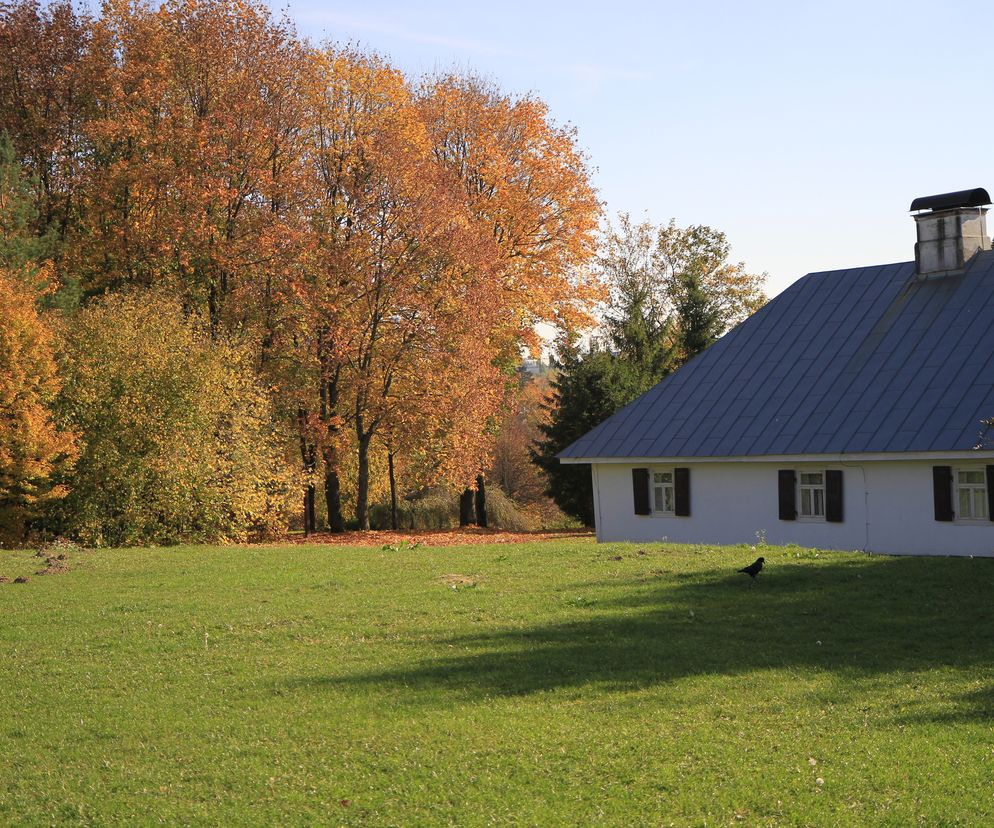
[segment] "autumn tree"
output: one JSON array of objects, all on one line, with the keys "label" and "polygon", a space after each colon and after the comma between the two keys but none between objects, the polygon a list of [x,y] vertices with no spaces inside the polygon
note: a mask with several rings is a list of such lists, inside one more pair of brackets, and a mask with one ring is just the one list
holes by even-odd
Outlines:
[{"label": "autumn tree", "polygon": [[541,426],[547,423],[549,410],[548,404],[552,389],[546,376],[533,376],[522,370],[519,381],[519,387],[501,422],[495,438],[494,458],[488,474],[493,483],[498,484],[507,496],[518,504],[535,504],[545,501],[547,483],[541,471],[531,460],[531,449],[542,436]]},{"label": "autumn tree", "polygon": [[73,4],[64,0],[43,4],[35,0],[16,0],[0,7],[0,128],[7,131],[12,141],[18,161],[24,164],[32,182],[35,202],[33,213],[36,233],[42,236],[51,229],[63,240],[80,213],[78,198],[88,158],[82,129],[92,113],[93,99],[85,62],[92,22],[89,17],[76,11]]},{"label": "autumn tree", "polygon": [[447,75],[427,80],[420,91],[419,99],[436,157],[461,184],[471,216],[489,236],[493,248],[490,267],[477,275],[486,285],[486,302],[478,306],[488,311],[490,319],[482,326],[491,344],[495,363],[507,368],[517,364],[522,347],[537,347],[535,326],[542,321],[573,330],[590,322],[587,314],[600,292],[585,267],[594,250],[594,239],[600,207],[590,182],[585,158],[577,145],[575,132],[553,124],[545,104],[531,95],[515,99],[486,81],[472,76]]},{"label": "autumn tree", "polygon": [[109,2],[94,25],[84,65],[97,109],[83,128],[92,152],[80,209],[84,217],[71,264],[80,270],[88,290],[169,284],[181,291],[188,306],[204,310],[214,330],[266,319],[267,280],[282,269],[297,237],[292,215],[304,122],[303,91],[311,58],[288,21],[274,19],[265,5],[217,0],[195,3],[175,0],[155,9],[140,3]]},{"label": "autumn tree", "polygon": [[55,226],[59,241],[56,272],[79,278],[85,297],[138,290],[169,291],[190,318],[206,319],[211,336],[221,343],[234,334],[247,343],[286,423],[293,425],[305,476],[305,528],[316,528],[316,482],[322,477],[330,528],[343,529],[343,451],[354,456],[357,523],[367,526],[372,455],[384,451],[389,477],[406,485],[471,484],[489,463],[499,416],[523,346],[534,345],[537,322],[578,324],[590,309],[597,292],[583,266],[589,257],[599,208],[572,131],[556,127],[540,100],[514,99],[473,78],[439,78],[413,89],[401,72],[375,56],[303,43],[291,23],[254,0],[170,0],[162,5],[109,0],[95,18],[75,14],[69,5],[18,0],[0,13],[0,123],[10,128],[17,162],[26,165],[34,191],[34,237]]},{"label": "autumn tree", "polygon": [[315,125],[316,150],[313,154],[321,197],[312,217],[317,243],[315,281],[321,285],[313,337],[321,385],[316,434],[323,447],[328,515],[335,515],[338,456],[348,428],[358,460],[356,517],[360,528],[368,528],[369,453],[379,437],[391,458],[400,445],[420,456],[436,455],[427,475],[473,478],[480,465],[480,444],[486,442],[488,420],[499,408],[505,383],[491,347],[494,325],[494,280],[487,277],[496,252],[489,227],[473,219],[462,184],[437,158],[419,106],[403,76],[378,57],[330,50],[325,53],[324,76]]},{"label": "autumn tree", "polygon": [[499,257],[492,271],[480,277],[496,276],[494,287],[502,325],[495,333],[504,334],[515,348],[535,342],[534,324],[544,321],[561,323],[574,330],[589,319],[590,304],[601,295],[585,268],[593,252],[600,205],[591,184],[585,158],[577,145],[575,131],[555,125],[544,103],[531,95],[516,99],[477,77],[449,75],[429,80],[420,91],[419,99],[436,159],[461,183],[472,216],[485,227]]},{"label": "autumn tree", "polygon": [[[67,247],[67,267],[80,274],[88,293],[139,287],[167,287],[181,297],[185,311],[203,314],[218,339],[234,332],[254,344],[255,364],[281,392],[280,401],[298,384],[301,367],[297,344],[306,302],[299,276],[310,250],[305,207],[313,203],[305,158],[310,136],[310,105],[316,65],[314,51],[301,42],[287,19],[275,19],[262,3],[209,0],[201,3],[169,2],[156,9],[144,4],[108,3],[95,22],[83,64],[96,105],[83,130],[90,152],[81,197],[79,227]],[[305,446],[302,463],[307,468],[310,454]],[[298,419],[296,408],[286,416]]]},{"label": "autumn tree", "polygon": [[27,522],[39,514],[39,510],[49,502],[65,495],[65,489],[56,482],[58,475],[71,465],[75,455],[75,436],[70,430],[60,429],[52,419],[51,405],[61,386],[54,359],[52,336],[36,308],[37,294],[26,286],[22,277],[0,267],[0,303],[3,309],[0,315],[0,542],[21,540]]},{"label": "autumn tree", "polygon": [[[310,219],[316,252],[303,289],[307,305],[306,325],[297,339],[312,359],[315,391],[305,394],[297,410],[305,464],[314,463],[320,448],[324,469],[324,487],[329,526],[335,532],[344,528],[341,499],[340,454],[352,431],[358,456],[358,491],[357,518],[362,525],[367,510],[370,442],[383,417],[370,409],[391,389],[392,373],[374,378],[374,360],[396,320],[389,313],[395,287],[403,285],[407,253],[413,254],[417,240],[402,220],[404,189],[410,187],[410,159],[416,160],[420,151],[407,134],[408,90],[402,75],[377,57],[327,49],[319,58],[319,83],[314,96],[311,158],[317,198]],[[313,521],[313,505],[305,503],[305,526]]]}]

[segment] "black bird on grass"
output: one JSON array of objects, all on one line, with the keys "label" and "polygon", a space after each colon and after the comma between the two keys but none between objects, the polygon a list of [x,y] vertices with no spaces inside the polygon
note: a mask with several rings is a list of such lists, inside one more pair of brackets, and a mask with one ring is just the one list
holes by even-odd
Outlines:
[{"label": "black bird on grass", "polygon": [[755,562],[741,569],[737,570],[738,573],[743,573],[747,574],[754,580],[763,568],[765,561],[765,557],[759,557]]}]

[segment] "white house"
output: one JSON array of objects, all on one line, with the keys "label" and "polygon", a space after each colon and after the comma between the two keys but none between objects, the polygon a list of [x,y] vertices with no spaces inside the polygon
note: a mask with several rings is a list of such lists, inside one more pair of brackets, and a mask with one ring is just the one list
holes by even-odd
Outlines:
[{"label": "white house", "polygon": [[561,452],[561,462],[591,464],[598,540],[718,543],[765,542],[899,554],[994,555],[994,428],[989,441],[982,421],[994,417],[994,254],[986,231],[987,191],[978,189],[917,199],[912,203],[918,238],[913,262],[808,274],[683,367]]}]

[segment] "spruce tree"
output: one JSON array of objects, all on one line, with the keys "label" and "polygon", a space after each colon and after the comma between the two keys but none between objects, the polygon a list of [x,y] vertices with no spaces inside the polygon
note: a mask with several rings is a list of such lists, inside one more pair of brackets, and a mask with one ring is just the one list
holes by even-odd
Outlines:
[{"label": "spruce tree", "polygon": [[678,284],[674,301],[677,319],[676,330],[677,347],[681,364],[691,359],[715,342],[721,335],[725,327],[720,310],[713,297],[707,293],[698,274],[691,269],[677,276]]},{"label": "spruce tree", "polygon": [[546,472],[548,483],[547,493],[564,512],[587,526],[592,526],[594,521],[592,485],[589,465],[560,464],[557,454],[640,393],[636,375],[625,361],[605,351],[597,350],[583,354],[573,345],[561,348],[555,363],[555,375],[551,382],[553,399],[549,407],[551,414],[549,422],[540,426],[543,437],[532,450],[533,461]]}]

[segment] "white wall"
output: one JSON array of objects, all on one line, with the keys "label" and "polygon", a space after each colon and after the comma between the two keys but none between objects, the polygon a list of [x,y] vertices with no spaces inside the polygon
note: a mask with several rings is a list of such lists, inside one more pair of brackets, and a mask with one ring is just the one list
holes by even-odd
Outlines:
[{"label": "white wall", "polygon": [[[973,555],[994,556],[994,522],[939,522],[934,520],[932,465],[942,464],[958,465],[953,461],[870,461],[853,463],[678,463],[690,469],[691,517],[638,516],[634,514],[631,465],[602,463],[592,465],[598,541],[668,541],[718,544],[757,543],[757,532],[764,532],[766,542],[772,545],[791,544],[828,549],[861,550],[890,554]],[[843,469],[843,523],[778,519],[777,473],[779,469]]]}]

